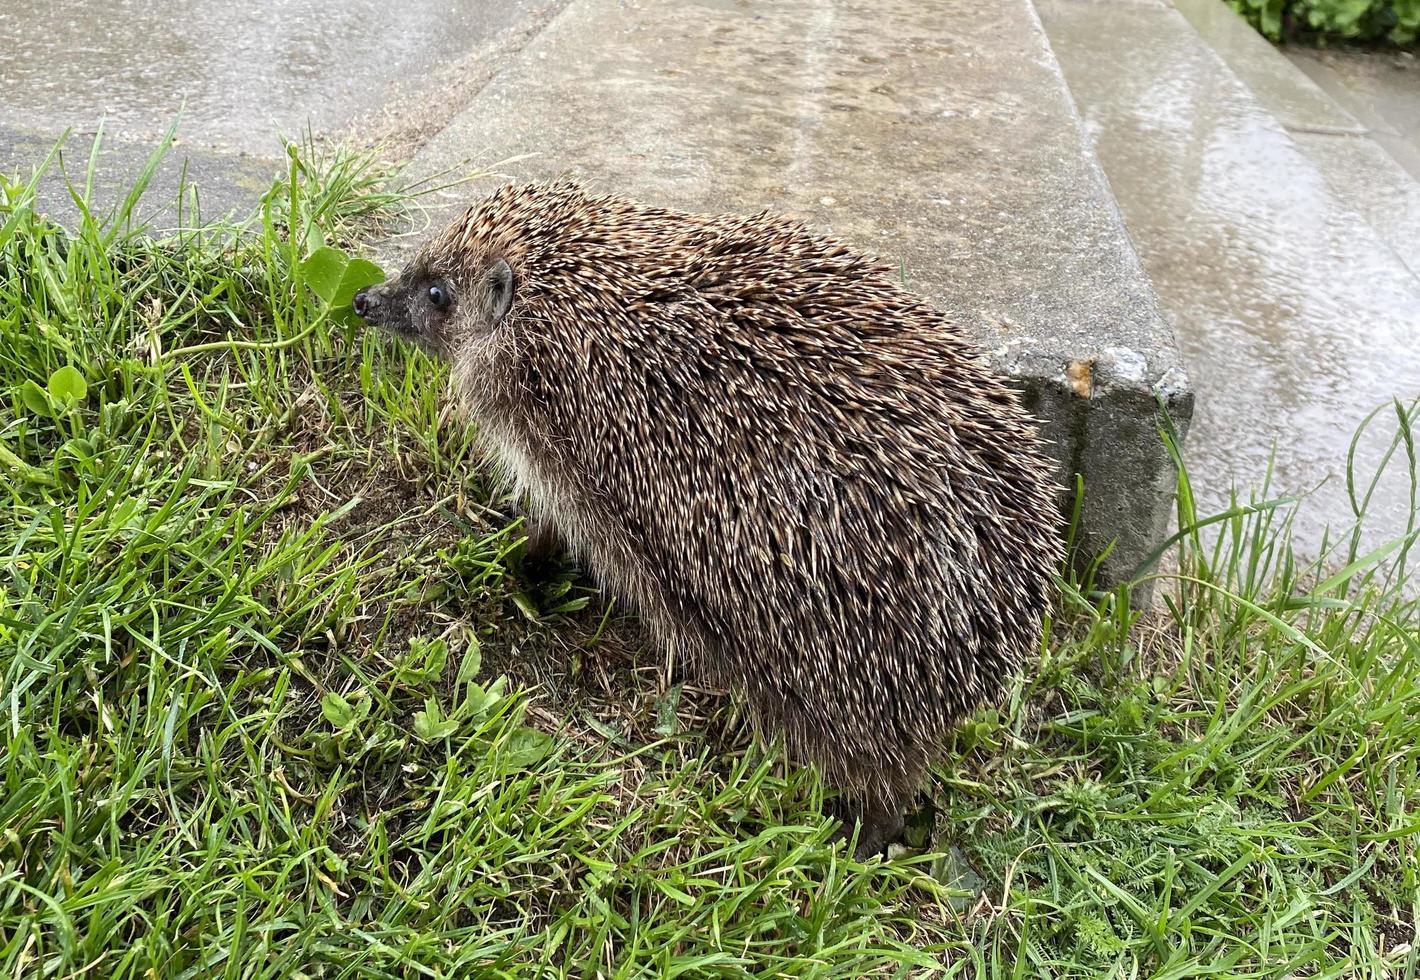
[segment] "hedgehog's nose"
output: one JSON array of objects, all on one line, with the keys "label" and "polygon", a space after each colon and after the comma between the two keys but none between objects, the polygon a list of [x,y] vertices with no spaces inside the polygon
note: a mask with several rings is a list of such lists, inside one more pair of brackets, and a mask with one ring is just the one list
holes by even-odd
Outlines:
[{"label": "hedgehog's nose", "polygon": [[379,308],[379,295],[369,288],[356,293],[352,301],[353,311],[362,319],[370,319]]}]

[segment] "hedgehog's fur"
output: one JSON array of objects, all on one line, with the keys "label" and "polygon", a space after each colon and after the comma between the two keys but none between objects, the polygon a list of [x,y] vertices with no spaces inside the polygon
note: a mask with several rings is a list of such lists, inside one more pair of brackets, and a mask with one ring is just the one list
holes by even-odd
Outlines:
[{"label": "hedgehog's fur", "polygon": [[[527,496],[534,519],[550,520],[564,542],[609,589],[634,603],[655,638],[675,660],[746,696],[758,724],[856,801],[874,847],[909,802],[952,724],[1001,687],[1037,644],[1060,551],[1057,508],[1034,425],[1006,383],[945,317],[897,284],[888,267],[790,221],[768,216],[708,216],[646,206],[563,183],[504,186],[430,241],[395,281],[361,298],[363,314],[450,357],[454,390],[477,424],[492,458]],[[436,315],[427,310],[430,283],[453,295]]]}]

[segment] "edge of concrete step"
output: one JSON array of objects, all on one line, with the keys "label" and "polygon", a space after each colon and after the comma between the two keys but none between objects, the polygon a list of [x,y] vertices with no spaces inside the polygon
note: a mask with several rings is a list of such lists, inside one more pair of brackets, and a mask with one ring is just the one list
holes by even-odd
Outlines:
[{"label": "edge of concrete step", "polygon": [[[1192,415],[1193,395],[1171,328],[1161,313],[1030,0],[848,3],[790,0],[745,11],[726,4],[697,6],[694,15],[635,0],[573,0],[409,164],[414,177],[444,172],[473,157],[492,162],[527,155],[509,168],[521,180],[573,174],[595,187],[695,211],[753,211],[768,206],[904,266],[911,286],[965,325],[998,366],[1017,381],[1053,446],[1064,501],[1079,474],[1086,488],[1077,540],[1086,558],[1108,553],[1102,572],[1111,582],[1127,578],[1161,540],[1171,514],[1175,471],[1160,434],[1162,401],[1182,435]],[[437,221],[493,186],[493,181],[446,198],[431,219]]]},{"label": "edge of concrete step", "polygon": [[1255,98],[1290,131],[1354,135],[1363,135],[1367,128],[1338,104],[1222,0],[1171,0],[1172,4],[1200,37],[1253,93]]},{"label": "edge of concrete step", "polygon": [[[1344,53],[1339,51],[1293,47],[1282,52],[1292,64],[1311,79],[1321,90],[1366,127],[1368,135],[1388,153],[1414,179],[1420,182],[1420,127],[1413,131],[1408,128],[1400,129],[1386,111],[1378,108],[1357,95],[1330,61],[1330,55]],[[1400,52],[1394,55],[1395,68],[1403,57],[1415,64],[1409,71],[1420,71],[1420,62],[1414,62],[1415,55],[1409,52]]]},{"label": "edge of concrete step", "polygon": [[[1414,330],[1420,305],[1420,282],[1351,198],[1331,184],[1303,141],[1320,138],[1344,147],[1364,138],[1290,131],[1173,4],[1105,0],[1037,0],[1044,22],[1133,237],[1167,314],[1175,323],[1197,387],[1200,409],[1190,434],[1190,481],[1206,512],[1222,510],[1258,489],[1265,476],[1268,494],[1301,494],[1306,503],[1292,514],[1303,560],[1316,559],[1325,528],[1344,529],[1356,518],[1345,492],[1349,465],[1363,481],[1382,461],[1389,433],[1382,421],[1359,445],[1350,441],[1371,411],[1415,391]],[[1371,507],[1367,538],[1378,545],[1407,527],[1403,465],[1394,484]],[[1348,186],[1371,176],[1352,170]]]}]

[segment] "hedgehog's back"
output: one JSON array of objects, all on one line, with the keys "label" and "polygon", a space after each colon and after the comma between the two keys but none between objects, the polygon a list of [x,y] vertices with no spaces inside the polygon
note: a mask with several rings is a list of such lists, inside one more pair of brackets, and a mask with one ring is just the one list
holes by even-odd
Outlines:
[{"label": "hedgehog's back", "polygon": [[1056,507],[1034,428],[1005,382],[940,314],[899,286],[883,265],[782,218],[687,215],[558,186],[499,191],[473,228],[508,254],[521,283],[501,372],[504,402],[483,407],[498,419],[505,451],[525,455],[537,499],[563,525],[596,574],[638,604],[661,640],[724,682],[745,690],[763,721],[786,732],[790,746],[847,788],[895,800],[914,785],[949,725],[999,686],[1035,644],[1059,550]]}]

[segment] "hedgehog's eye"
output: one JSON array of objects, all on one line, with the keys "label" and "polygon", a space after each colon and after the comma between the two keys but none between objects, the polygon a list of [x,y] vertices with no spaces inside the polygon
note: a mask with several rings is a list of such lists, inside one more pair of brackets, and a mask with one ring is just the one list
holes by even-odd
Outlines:
[{"label": "hedgehog's eye", "polygon": [[435,307],[439,309],[445,309],[449,304],[450,298],[446,289],[440,285],[434,284],[429,287],[427,293],[430,303]]}]

